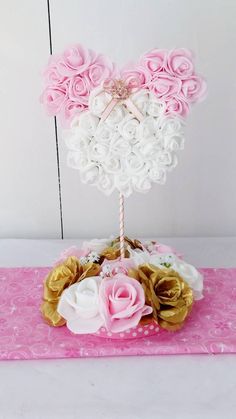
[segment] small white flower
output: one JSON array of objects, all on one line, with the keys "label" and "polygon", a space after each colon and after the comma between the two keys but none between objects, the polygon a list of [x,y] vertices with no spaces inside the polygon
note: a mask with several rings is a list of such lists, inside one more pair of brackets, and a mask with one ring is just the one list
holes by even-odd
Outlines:
[{"label": "small white flower", "polygon": [[102,267],[102,271],[105,276],[110,276],[112,270],[111,265],[107,264]]},{"label": "small white flower", "polygon": [[88,258],[87,256],[89,262],[94,262],[92,263],[97,262],[98,262],[100,258],[99,254],[96,252],[95,251],[91,252],[88,256]]},{"label": "small white flower", "polygon": [[81,265],[84,265],[88,263],[88,258],[84,256],[82,256],[79,260]]}]

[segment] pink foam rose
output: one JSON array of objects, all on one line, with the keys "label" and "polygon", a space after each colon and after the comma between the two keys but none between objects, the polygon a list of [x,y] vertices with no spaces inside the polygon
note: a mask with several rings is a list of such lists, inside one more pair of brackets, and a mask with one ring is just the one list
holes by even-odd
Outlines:
[{"label": "pink foam rose", "polygon": [[137,85],[137,84],[143,87],[144,87],[150,83],[151,79],[151,75],[149,71],[143,66],[139,65],[135,66],[128,66],[122,69],[121,74],[121,78],[125,80],[128,85],[132,87]]},{"label": "pink foam rose", "polygon": [[189,105],[183,100],[177,97],[173,98],[170,98],[170,99],[166,101],[166,108],[165,113],[169,115],[170,114],[175,114],[183,116],[181,117],[185,117],[188,115],[189,111]]},{"label": "pink foam rose", "polygon": [[108,331],[115,333],[121,332],[133,327],[136,327],[140,321],[141,317],[152,313],[152,308],[145,305],[145,298],[144,291],[140,283],[134,279],[122,274],[117,274],[111,279],[104,279],[101,284],[99,292],[100,308],[100,312]]},{"label": "pink foam rose", "polygon": [[91,89],[90,82],[87,76],[83,75],[78,75],[70,79],[68,87],[68,96],[70,100],[77,101],[82,104],[88,105],[88,98],[90,90]]},{"label": "pink foam rose", "polygon": [[158,98],[169,99],[176,95],[178,95],[181,90],[181,80],[177,78],[172,76],[165,72],[160,72],[154,76],[150,86],[151,91],[155,94]]},{"label": "pink foam rose", "polygon": [[183,255],[179,253],[173,248],[167,245],[161,244],[156,243],[155,245],[154,243],[151,253],[152,254],[156,253],[154,252],[163,253],[172,253],[178,257],[181,258],[183,257]]},{"label": "pink foam rose", "polygon": [[63,87],[53,86],[49,86],[44,90],[40,98],[41,103],[44,105],[47,112],[49,116],[53,116],[59,113],[60,112],[63,105],[66,100],[66,91]]},{"label": "pink foam rose", "polygon": [[109,260],[105,259],[102,264],[102,268],[107,265],[109,266],[111,276],[113,276],[117,274],[118,273],[128,274],[128,270],[132,268],[135,268],[135,265],[131,258],[124,258],[121,260]]},{"label": "pink foam rose", "polygon": [[49,86],[54,85],[61,86],[65,85],[68,79],[67,77],[59,73],[58,68],[57,69],[58,56],[50,56],[49,62],[48,65],[43,74],[45,84]]},{"label": "pink foam rose", "polygon": [[140,60],[140,64],[144,66],[149,72],[154,73],[159,72],[163,70],[165,70],[167,61],[167,50],[163,49],[154,49],[149,52],[143,55]]},{"label": "pink foam rose", "polygon": [[59,259],[58,259],[54,262],[53,266],[57,266],[63,263],[68,257],[73,256],[79,258],[87,256],[89,252],[88,249],[80,249],[75,246],[71,246],[70,248],[64,250],[60,255]]},{"label": "pink foam rose", "polygon": [[96,58],[93,64],[90,65],[86,73],[92,87],[95,87],[101,85],[104,80],[110,77],[114,77],[117,73],[117,71],[115,65],[105,56],[101,54],[96,57]]},{"label": "pink foam rose", "polygon": [[205,98],[206,90],[206,83],[204,79],[198,76],[192,76],[187,79],[182,81],[181,96],[182,94],[183,98],[189,102],[196,102],[204,99]]},{"label": "pink foam rose", "polygon": [[72,76],[77,75],[85,71],[93,61],[96,55],[94,52],[86,48],[79,44],[77,44],[66,49],[59,59],[58,58],[57,66],[59,73],[65,76],[71,77]]},{"label": "pink foam rose", "polygon": [[192,52],[186,49],[182,48],[180,49],[175,49],[169,52],[167,59],[167,68],[170,73],[176,76],[184,79],[190,77],[194,72],[194,68]]},{"label": "pink foam rose", "polygon": [[79,101],[74,101],[69,99],[65,99],[67,100],[63,103],[60,114],[60,118],[63,124],[64,127],[69,126],[70,121],[72,120],[74,116],[79,114],[87,109],[87,106]]}]

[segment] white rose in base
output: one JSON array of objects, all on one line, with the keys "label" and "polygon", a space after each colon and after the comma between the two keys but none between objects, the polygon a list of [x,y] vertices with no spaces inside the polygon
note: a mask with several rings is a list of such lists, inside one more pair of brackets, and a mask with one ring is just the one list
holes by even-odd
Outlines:
[{"label": "white rose in base", "polygon": [[83,242],[82,249],[88,249],[95,252],[100,253],[106,248],[110,246],[112,241],[113,237],[106,239],[91,239],[93,240]]},{"label": "white rose in base", "polygon": [[171,253],[158,253],[158,252],[150,254],[148,251],[142,251],[138,249],[129,249],[130,257],[134,263],[136,267],[143,264],[147,263],[152,264],[157,267],[161,269],[167,267],[177,272],[188,284],[193,291],[194,299],[197,300],[201,299],[203,297],[202,293],[203,289],[203,277],[199,271],[193,266],[178,258],[175,254]]},{"label": "white rose in base", "polygon": [[66,320],[68,329],[72,332],[78,334],[96,333],[104,323],[99,311],[99,287],[101,283],[101,277],[89,277],[67,288],[62,294],[59,301],[57,309],[58,313]]},{"label": "white rose in base", "polygon": [[193,266],[185,262],[180,259],[176,258],[175,262],[172,267],[175,271],[179,273],[179,274],[189,285],[192,288],[195,300],[199,300],[203,297],[202,293],[203,289],[203,277],[199,271]]}]

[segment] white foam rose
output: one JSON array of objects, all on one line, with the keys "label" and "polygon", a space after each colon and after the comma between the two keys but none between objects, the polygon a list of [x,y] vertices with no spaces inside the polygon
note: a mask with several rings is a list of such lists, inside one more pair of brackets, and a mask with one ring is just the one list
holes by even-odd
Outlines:
[{"label": "white foam rose", "polygon": [[203,297],[202,293],[203,289],[203,277],[199,271],[192,265],[187,263],[180,259],[176,257],[175,261],[172,267],[172,269],[176,271],[189,285],[191,287],[193,291],[194,299],[197,300],[201,299]]},{"label": "white foam rose", "polygon": [[147,114],[153,117],[158,117],[164,114],[166,109],[166,104],[164,101],[158,100],[156,96],[150,92],[148,105],[147,108]]},{"label": "white foam rose", "polygon": [[156,121],[154,117],[148,116],[150,117],[147,117],[141,121],[137,129],[137,135],[140,141],[141,140],[142,142],[143,139],[154,138],[156,137],[158,133],[157,130]]},{"label": "white foam rose", "polygon": [[82,170],[80,175],[82,183],[87,183],[93,185],[97,184],[101,175],[100,172],[102,170],[93,163],[86,167]]},{"label": "white foam rose", "polygon": [[87,132],[89,136],[90,136],[94,135],[99,122],[99,118],[88,111],[84,111],[86,112],[81,113],[79,121],[79,128]]},{"label": "white foam rose", "polygon": [[145,193],[149,191],[151,187],[151,183],[147,176],[143,177],[143,176],[141,177],[133,177],[133,183],[134,189],[138,192],[140,192]]},{"label": "white foam rose", "polygon": [[117,129],[118,124],[120,123],[127,114],[127,110],[125,108],[122,104],[117,104],[113,109],[109,115],[106,119],[106,123],[107,125]]},{"label": "white foam rose", "polygon": [[115,187],[114,182],[114,176],[111,174],[105,173],[103,173],[99,176],[97,184],[99,190],[103,192],[107,195],[110,195],[113,191]]},{"label": "white foam rose", "polygon": [[99,87],[92,91],[89,97],[89,111],[96,116],[101,117],[105,109],[111,100],[111,96],[108,93],[104,92],[103,88]]},{"label": "white foam rose", "polygon": [[164,115],[163,116],[157,119],[157,126],[158,130],[161,130],[162,135],[173,135],[179,133],[183,133],[183,126],[184,128],[183,120],[178,117],[175,117]]},{"label": "white foam rose", "polygon": [[69,151],[67,155],[67,165],[72,168],[77,169],[82,171],[87,170],[94,166],[91,162],[91,161],[86,154],[81,152],[82,151]]},{"label": "white foam rose", "polygon": [[109,173],[110,174],[114,174],[121,173],[122,169],[121,165],[121,161],[119,157],[114,157],[111,155],[112,156],[107,156],[109,157],[105,160],[104,165],[105,172]]},{"label": "white foam rose", "polygon": [[144,89],[140,89],[140,90],[133,94],[131,99],[138,109],[142,114],[145,118],[146,115],[149,101],[149,91]]},{"label": "white foam rose", "polygon": [[134,118],[131,114],[127,114],[123,119],[118,125],[118,130],[121,136],[126,140],[132,143],[132,144],[137,142],[137,137],[136,132],[139,125],[138,119]]},{"label": "white foam rose", "polygon": [[113,138],[115,134],[118,136],[118,133],[114,133],[114,129],[113,129],[104,122],[100,122],[96,129],[95,136],[96,141],[101,142],[108,143],[108,145]]},{"label": "white foam rose", "polygon": [[163,168],[156,167],[155,163],[149,170],[149,177],[152,182],[163,184],[166,182],[166,170],[162,167]]},{"label": "white foam rose", "polygon": [[82,249],[88,249],[91,251],[97,252],[98,254],[100,253],[106,248],[110,246],[112,241],[113,237],[109,237],[111,238],[97,239],[93,239],[89,241],[84,241],[82,245]]},{"label": "white foam rose", "polygon": [[125,158],[131,151],[131,146],[129,142],[122,137],[121,136],[117,136],[112,139],[110,147],[110,150],[113,156],[123,156],[119,158],[121,158],[125,160]]},{"label": "white foam rose", "polygon": [[171,151],[175,152],[179,150],[183,150],[184,148],[184,138],[182,134],[181,133],[177,134],[179,133],[168,136],[163,136],[163,144],[165,148]]},{"label": "white foam rose", "polygon": [[99,311],[99,289],[101,282],[101,277],[88,277],[64,290],[60,298],[57,308],[58,313],[65,319],[69,330],[76,334],[96,333],[104,323]]},{"label": "white foam rose", "polygon": [[109,147],[107,144],[95,141],[96,140],[92,140],[89,145],[88,152],[90,159],[96,162],[97,161],[101,162],[105,161],[108,155],[109,151]]},{"label": "white foam rose", "polygon": [[128,173],[131,174],[141,174],[145,169],[145,162],[141,154],[138,153],[133,151],[127,155],[126,161],[126,165]]}]

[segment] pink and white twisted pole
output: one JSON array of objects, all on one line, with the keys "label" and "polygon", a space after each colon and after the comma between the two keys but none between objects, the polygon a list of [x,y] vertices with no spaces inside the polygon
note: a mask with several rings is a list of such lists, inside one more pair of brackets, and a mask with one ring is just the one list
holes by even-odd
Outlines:
[{"label": "pink and white twisted pole", "polygon": [[124,231],[124,196],[121,192],[119,195],[119,211],[120,229],[120,255],[121,259],[125,257],[125,250]]}]

